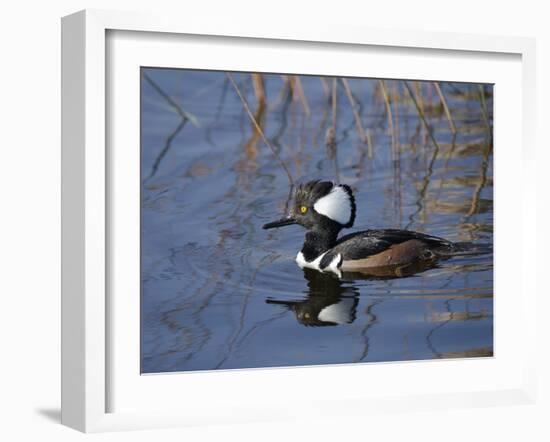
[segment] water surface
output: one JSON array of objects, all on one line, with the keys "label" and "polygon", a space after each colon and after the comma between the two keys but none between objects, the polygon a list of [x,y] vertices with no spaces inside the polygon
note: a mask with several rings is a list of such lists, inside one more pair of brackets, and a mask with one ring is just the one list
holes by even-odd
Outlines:
[{"label": "water surface", "polygon": [[[142,189],[141,202],[141,335],[142,373],[178,371],[488,356],[493,354],[493,265],[491,253],[451,258],[413,276],[389,278],[342,277],[299,269],[294,259],[303,242],[304,231],[299,225],[266,231],[260,226],[282,216],[289,193],[289,180],[271,150],[262,142],[225,72],[152,69],[142,69],[141,146]],[[344,82],[337,81],[335,108],[332,101],[334,80],[310,76],[292,77],[275,74],[263,75],[264,101],[250,74],[236,73],[232,76],[261,124],[266,135],[296,179],[330,179],[349,184],[354,190],[358,209],[354,228],[343,233],[372,228],[407,228],[457,241],[488,245],[493,242],[492,121],[492,86],[441,82],[440,87],[457,131],[454,136],[434,82],[408,82],[410,93],[404,82],[352,79],[346,81],[368,141],[362,139]],[[336,127],[334,143],[330,142],[332,125]],[[427,120],[423,123],[417,105]]]}]

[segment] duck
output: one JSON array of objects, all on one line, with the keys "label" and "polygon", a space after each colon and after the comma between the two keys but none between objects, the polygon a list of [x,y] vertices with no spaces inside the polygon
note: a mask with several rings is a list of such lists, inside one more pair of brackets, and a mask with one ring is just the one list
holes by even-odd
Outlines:
[{"label": "duck", "polygon": [[329,181],[313,180],[299,185],[294,190],[287,214],[280,219],[263,225],[263,229],[271,229],[294,225],[298,225],[306,229],[303,246],[296,256],[296,262],[302,269],[307,268],[323,272],[330,272],[341,278],[344,271],[348,272],[385,275],[388,271],[394,276],[408,275],[407,268],[431,268],[438,260],[448,258],[456,248],[454,243],[443,238],[419,232],[392,228],[363,230],[339,237],[340,231],[353,227],[356,218],[357,208],[355,197],[350,186]]}]

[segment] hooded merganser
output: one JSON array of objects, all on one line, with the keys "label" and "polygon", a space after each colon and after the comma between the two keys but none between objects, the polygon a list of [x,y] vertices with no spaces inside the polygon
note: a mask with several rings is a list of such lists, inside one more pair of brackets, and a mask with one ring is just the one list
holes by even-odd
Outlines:
[{"label": "hooded merganser", "polygon": [[[310,268],[324,272],[329,271],[341,277],[343,272],[360,272],[377,274],[377,269],[386,268],[397,269],[429,263],[435,263],[438,259],[448,257],[454,249],[454,244],[442,238],[406,230],[394,229],[382,229],[362,231],[350,234],[338,239],[340,229],[353,227],[356,214],[356,205],[354,196],[350,187],[344,184],[336,184],[332,182],[315,180],[300,185],[295,191],[288,215],[280,220],[263,225],[264,230],[294,224],[299,224],[307,229],[303,246],[295,259],[301,268]],[[401,276],[398,271],[395,276]]]}]

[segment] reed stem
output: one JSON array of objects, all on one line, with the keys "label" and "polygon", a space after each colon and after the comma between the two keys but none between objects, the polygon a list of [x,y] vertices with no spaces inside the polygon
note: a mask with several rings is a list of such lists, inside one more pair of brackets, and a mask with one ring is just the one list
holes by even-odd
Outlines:
[{"label": "reed stem", "polygon": [[435,148],[439,151],[440,147],[435,138],[433,134],[433,130],[427,120],[423,111],[420,106],[416,97],[414,93],[411,89],[407,81],[404,81],[404,84],[408,92],[409,96],[410,96],[425,127],[429,136],[433,143]]},{"label": "reed stem", "polygon": [[367,146],[368,158],[371,159],[373,158],[374,152],[371,136],[371,132],[369,128],[367,128],[366,133]]},{"label": "reed stem", "polygon": [[181,131],[188,121],[192,121],[195,119],[191,115],[184,111],[180,105],[171,97],[151,78],[144,72],[141,73],[143,77],[152,87],[176,112],[180,116],[181,120],[177,127],[169,134],[163,148],[156,157],[147,179],[148,180],[156,174],[162,160],[171,148],[173,141],[180,131]]},{"label": "reed stem", "polygon": [[352,111],[354,116],[357,129],[360,138],[363,143],[367,143],[367,138],[364,130],[362,126],[361,119],[357,108],[358,106],[356,101],[353,96],[352,92],[349,86],[347,79],[341,77],[341,81],[345,91],[348,99],[351,105]]},{"label": "reed stem", "polygon": [[489,121],[486,103],[484,89],[483,85],[479,84],[478,87],[479,97],[482,116],[487,129],[489,135],[492,136],[490,123]]},{"label": "reed stem", "polygon": [[302,104],[304,112],[308,118],[311,114],[310,110],[301,81],[299,77],[300,76],[293,76],[293,93],[296,92],[296,96],[298,97]]},{"label": "reed stem", "polygon": [[143,77],[153,88],[176,112],[182,119],[189,120],[193,121],[195,118],[182,109],[182,107],[171,97],[154,81],[144,72],[142,72]]},{"label": "reed stem", "polygon": [[294,180],[287,166],[277,152],[269,142],[266,137],[262,129],[256,120],[250,109],[246,100],[232,76],[231,73],[226,73],[232,85],[240,99],[244,107],[256,130],[257,130],[265,144],[269,147],[273,154],[279,162],[281,166],[287,174],[290,184],[294,187]]},{"label": "reed stem", "polygon": [[379,82],[381,89],[386,108],[387,115],[388,119],[388,126],[390,133],[392,145],[392,160],[395,156],[395,148],[396,144],[395,137],[395,133],[393,121],[393,116],[389,96],[384,80],[379,80]]},{"label": "reed stem", "polygon": [[437,93],[443,106],[449,125],[452,134],[455,135],[457,131],[456,132],[456,127],[446,100],[441,88],[438,82],[434,82],[434,85]]},{"label": "reed stem", "polygon": [[336,133],[337,111],[337,80],[338,79],[334,78],[332,84],[332,128],[334,132],[334,136]]}]

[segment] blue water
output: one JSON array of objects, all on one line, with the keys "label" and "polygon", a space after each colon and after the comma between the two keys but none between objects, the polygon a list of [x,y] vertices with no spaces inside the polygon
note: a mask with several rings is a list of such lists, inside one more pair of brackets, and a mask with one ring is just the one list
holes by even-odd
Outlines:
[{"label": "blue water", "polygon": [[[260,226],[283,215],[290,187],[287,176],[269,148],[254,133],[249,117],[225,73],[166,69],[143,69],[141,96],[141,162],[142,172],[141,229],[141,364],[143,373],[257,367],[490,356],[493,352],[493,261],[490,253],[452,258],[413,276],[389,278],[342,277],[302,271],[293,260],[303,241],[304,230],[298,226],[266,231]],[[325,138],[333,117],[331,104],[332,80],[305,75],[291,87],[283,75],[264,75],[266,106],[262,119],[265,134],[297,180],[320,178],[338,180],[353,187],[359,212],[352,231],[370,228],[407,228],[458,241],[489,245],[493,242],[492,86],[442,82],[441,87],[458,133],[454,136],[433,83],[408,82],[433,131],[433,141],[402,81],[384,81],[384,88],[391,101],[392,124],[389,120],[381,82],[374,79],[348,79],[364,131],[368,131],[370,143],[361,141],[348,96],[341,82],[337,83],[336,149],[327,148]],[[253,113],[260,105],[250,74],[232,75],[248,102]],[[316,318],[320,311],[332,305],[342,324],[326,325]]]}]

